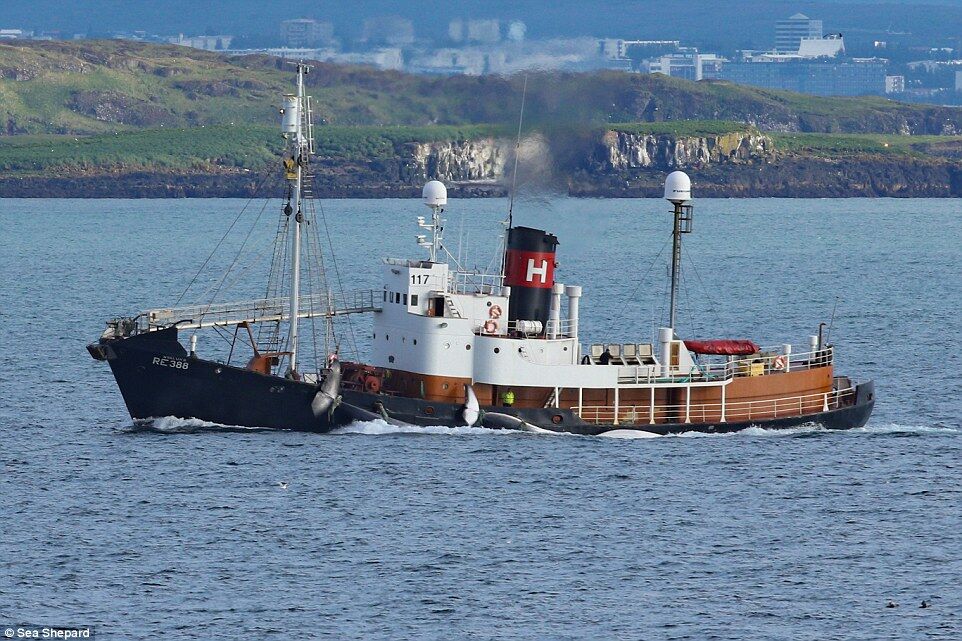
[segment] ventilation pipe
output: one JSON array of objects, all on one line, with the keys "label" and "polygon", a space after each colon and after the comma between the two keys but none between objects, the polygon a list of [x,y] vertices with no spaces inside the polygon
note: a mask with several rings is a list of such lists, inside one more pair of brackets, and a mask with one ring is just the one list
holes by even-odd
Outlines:
[{"label": "ventilation pipe", "polygon": [[579,332],[579,305],[582,294],[582,287],[575,285],[565,287],[568,298],[568,310],[569,330],[571,338],[578,338]]},{"label": "ventilation pipe", "polygon": [[552,339],[557,338],[560,333],[560,325],[561,303],[565,288],[563,284],[555,282],[552,287],[552,294],[548,330],[548,338]]},{"label": "ventilation pipe", "polygon": [[662,376],[666,377],[670,375],[671,361],[671,346],[674,335],[674,328],[667,328],[663,327],[658,330],[661,360],[661,372]]}]

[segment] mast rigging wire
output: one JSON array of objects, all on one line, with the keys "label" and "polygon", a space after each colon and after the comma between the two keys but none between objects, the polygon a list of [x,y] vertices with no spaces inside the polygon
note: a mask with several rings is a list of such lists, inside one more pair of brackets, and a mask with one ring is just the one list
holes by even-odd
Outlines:
[{"label": "mast rigging wire", "polygon": [[250,205],[254,200],[262,187],[271,174],[271,170],[268,168],[261,177],[260,181],[256,185],[254,191],[241,210],[231,223],[227,230],[215,246],[207,258],[191,279],[186,287],[174,303],[175,308],[178,305],[215,254]]}]

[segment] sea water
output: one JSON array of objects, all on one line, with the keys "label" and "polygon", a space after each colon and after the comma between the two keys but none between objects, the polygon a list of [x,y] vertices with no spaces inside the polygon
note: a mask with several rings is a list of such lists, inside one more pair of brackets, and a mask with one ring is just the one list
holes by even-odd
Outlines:
[{"label": "sea water", "polygon": [[[207,257],[211,259],[180,302],[262,296],[281,203],[234,200],[124,201],[0,200],[0,625],[91,625],[105,639],[239,638],[586,639],[962,639],[962,319],[962,200],[697,200],[693,234],[686,236],[678,331],[688,338],[751,338],[762,344],[804,343],[823,321],[842,373],[877,382],[878,404],[867,428],[835,433],[812,427],[780,432],[751,429],[734,435],[629,439],[545,435],[466,428],[397,428],[380,422],[358,424],[329,435],[237,429],[168,417],[148,429],[133,427],[106,364],[92,361],[83,347],[98,337],[107,318],[175,303]],[[670,213],[665,201],[540,199],[516,204],[515,223],[548,229],[560,237],[558,280],[584,285],[582,332],[585,342],[646,342],[664,321]],[[317,239],[337,252],[324,263],[333,288],[379,288],[379,256],[417,257],[415,217],[427,213],[418,200],[320,202]],[[446,212],[445,246],[464,266],[494,266],[505,200],[451,201]],[[343,353],[366,352],[370,334],[366,318],[338,327]],[[198,350],[214,353],[222,339],[204,336]]]}]

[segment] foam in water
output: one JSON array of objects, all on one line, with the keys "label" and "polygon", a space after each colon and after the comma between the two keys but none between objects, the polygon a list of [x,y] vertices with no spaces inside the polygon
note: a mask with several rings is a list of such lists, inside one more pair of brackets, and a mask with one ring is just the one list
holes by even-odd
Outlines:
[{"label": "foam in water", "polygon": [[135,429],[171,434],[186,433],[192,433],[202,431],[263,431],[271,428],[250,427],[233,425],[226,425],[193,418],[182,418],[170,416],[147,419],[136,423]]},{"label": "foam in water", "polygon": [[962,429],[945,425],[915,425],[892,423],[872,424],[870,423],[865,426],[851,430],[851,432],[858,433],[890,434],[899,433],[936,433],[953,434],[962,433]]},{"label": "foam in water", "polygon": [[[709,433],[693,431],[669,435],[676,438],[709,438],[743,436],[759,437],[788,436],[823,433],[828,434],[929,434],[962,434],[962,429],[944,425],[915,425],[892,423],[872,424],[850,430],[839,431],[829,430],[819,424],[811,423],[787,429],[770,429],[754,426],[735,432],[719,433]],[[440,426],[394,425],[377,418],[373,421],[357,422],[332,430],[331,434],[389,435],[396,434],[453,435],[489,435],[548,434],[556,436],[574,436],[570,433],[558,432],[532,426],[525,430],[493,429],[481,427],[459,426],[454,427]],[[263,431],[271,428],[250,427],[220,424],[193,418],[187,419],[169,416],[138,422],[135,429],[151,431],[168,434],[186,434],[207,431]],[[617,429],[602,433],[599,437],[629,440],[664,438],[660,435],[639,430]]]},{"label": "foam in water", "polygon": [[460,426],[454,427],[434,426],[398,425],[391,424],[381,419],[377,419],[372,421],[356,422],[346,426],[337,428],[331,431],[332,434],[354,434],[375,435],[398,434],[421,434],[454,435],[503,434],[519,434],[523,432],[517,430],[497,429],[492,429],[480,427]]},{"label": "foam in water", "polygon": [[661,435],[649,432],[638,430],[620,429],[611,430],[598,435],[601,437],[619,439],[638,439],[661,438]]}]

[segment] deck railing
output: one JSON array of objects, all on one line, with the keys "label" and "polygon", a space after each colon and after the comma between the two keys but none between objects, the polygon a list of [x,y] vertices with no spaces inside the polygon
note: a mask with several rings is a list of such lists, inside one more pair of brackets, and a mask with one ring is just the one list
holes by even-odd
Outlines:
[{"label": "deck railing", "polygon": [[[290,298],[267,298],[233,302],[147,310],[138,317],[138,331],[149,331],[177,323],[181,329],[193,329],[207,327],[237,325],[244,322],[251,323],[289,320]],[[301,297],[299,318],[325,317],[379,311],[382,305],[382,292],[375,290],[356,290],[342,293],[322,294]]]},{"label": "deck railing", "polygon": [[586,422],[600,424],[622,424],[693,423],[740,422],[765,419],[795,417],[827,411],[850,404],[855,401],[856,387],[828,392],[745,401],[677,404],[668,405],[651,403],[638,405],[600,406],[596,405],[576,406],[572,408]]},{"label": "deck railing", "polygon": [[488,294],[501,295],[503,284],[503,276],[499,274],[465,271],[457,271],[450,274],[450,289],[452,293],[463,294]]},{"label": "deck railing", "polygon": [[[674,366],[666,373],[661,366],[650,364],[627,365],[614,362],[619,368],[618,375],[619,385],[651,385],[659,383],[674,383],[724,381],[737,377],[803,370],[831,365],[833,361],[833,352],[831,347],[811,352],[784,354],[763,352],[747,357],[718,363],[696,364],[687,369]],[[624,356],[615,360],[625,362]]]}]

